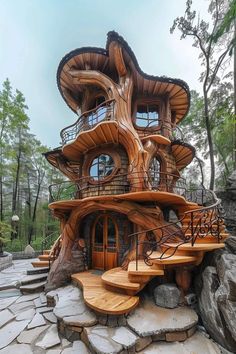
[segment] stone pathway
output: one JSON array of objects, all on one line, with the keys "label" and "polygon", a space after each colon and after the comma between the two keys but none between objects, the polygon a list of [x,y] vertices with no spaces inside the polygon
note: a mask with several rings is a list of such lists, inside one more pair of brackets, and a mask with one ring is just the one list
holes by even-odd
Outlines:
[{"label": "stone pathway", "polygon": [[[0,272],[0,354],[74,354],[131,354],[135,353],[146,354],[192,354],[220,354],[221,352],[217,345],[199,331],[195,332],[198,319],[196,313],[189,308],[164,309],[156,306],[152,300],[144,299],[141,306],[136,309],[133,313],[126,317],[115,318],[114,316],[97,315],[85,305],[81,290],[71,285],[49,292],[46,297],[44,292],[40,292],[22,295],[19,289],[22,281],[30,284],[35,280],[33,275],[26,276],[26,272],[31,266],[31,259],[22,261],[15,261],[13,266]],[[36,280],[40,281],[41,277],[37,275]]]}]

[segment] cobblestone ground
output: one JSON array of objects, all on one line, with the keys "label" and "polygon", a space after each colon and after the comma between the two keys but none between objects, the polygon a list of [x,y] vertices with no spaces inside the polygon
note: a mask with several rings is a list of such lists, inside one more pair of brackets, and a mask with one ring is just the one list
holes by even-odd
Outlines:
[{"label": "cobblestone ground", "polygon": [[[0,354],[28,354],[32,353],[41,354],[70,354],[74,353],[81,354],[132,354],[136,353],[145,354],[220,354],[221,350],[201,331],[196,331],[197,317],[196,313],[189,308],[164,309],[156,306],[151,299],[143,301],[142,305],[129,315],[126,322],[118,326],[111,328],[108,321],[102,325],[99,317],[84,304],[81,290],[72,285],[60,288],[46,295],[51,298],[54,307],[47,306],[47,299],[44,291],[37,291],[37,287],[42,289],[47,273],[27,275],[27,270],[32,269],[31,260],[15,260],[12,266],[0,272]],[[19,289],[35,287],[34,292],[23,295]],[[66,335],[68,339],[64,338],[57,330]]]}]

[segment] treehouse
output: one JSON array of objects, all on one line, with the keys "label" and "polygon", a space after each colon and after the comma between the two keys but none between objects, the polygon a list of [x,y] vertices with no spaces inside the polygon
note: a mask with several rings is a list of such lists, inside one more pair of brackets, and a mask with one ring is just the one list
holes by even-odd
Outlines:
[{"label": "treehouse", "polygon": [[224,247],[224,240],[227,236],[220,210],[220,204],[214,193],[203,188],[189,191],[180,172],[195,158],[195,150],[181,135],[178,125],[188,112],[190,101],[190,96],[187,84],[181,80],[147,75],[140,68],[133,52],[123,38],[114,32],[109,32],[106,49],[87,47],[74,50],[65,56],[60,63],[57,74],[58,88],[65,102],[75,114],[75,122],[61,130],[61,146],[44,154],[49,163],[58,169],[67,177],[67,181],[50,186],[51,200],[50,208],[61,223],[61,233],[48,255],[42,255],[39,262],[34,262],[34,267],[51,265],[47,289],[60,286],[71,280],[82,287],[86,304],[96,311],[109,314],[124,314],[132,310],[139,302],[138,294],[153,277],[173,278],[181,289],[186,293],[191,281],[191,271],[193,267],[200,264],[205,252]]}]

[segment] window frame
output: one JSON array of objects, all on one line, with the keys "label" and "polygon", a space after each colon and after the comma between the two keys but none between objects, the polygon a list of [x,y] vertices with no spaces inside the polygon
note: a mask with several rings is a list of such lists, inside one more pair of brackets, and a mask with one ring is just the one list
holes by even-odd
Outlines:
[{"label": "window frame", "polygon": [[[82,174],[87,180],[89,184],[91,184],[96,185],[105,183],[111,181],[118,172],[121,167],[121,160],[120,155],[115,151],[110,149],[112,148],[99,148],[101,149],[96,149],[91,151],[87,153],[83,163]],[[90,170],[92,163],[96,157],[100,156],[98,155],[108,155],[113,159],[114,163],[114,167],[111,174],[101,179],[96,180],[91,176],[90,175]]]},{"label": "window frame", "polygon": [[[156,131],[161,130],[162,116],[161,118],[162,102],[160,99],[156,98],[138,98],[134,103],[134,108],[133,112],[132,117],[133,124],[135,128],[136,129],[140,131]],[[142,127],[137,124],[137,120],[138,106],[157,106],[158,108],[158,120],[159,124],[151,127],[147,126]]]}]

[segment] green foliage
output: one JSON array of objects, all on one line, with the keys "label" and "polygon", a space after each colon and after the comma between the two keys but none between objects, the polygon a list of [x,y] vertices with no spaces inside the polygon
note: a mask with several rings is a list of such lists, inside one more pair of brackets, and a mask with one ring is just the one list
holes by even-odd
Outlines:
[{"label": "green foliage", "polygon": [[[195,133],[196,147],[201,148],[202,156],[210,159],[210,189],[214,189],[215,178],[218,171],[215,167],[215,157],[222,160],[225,165],[225,151],[221,154],[222,143],[217,131],[226,132],[229,123],[222,123],[222,118],[227,116],[227,114],[222,114],[222,100],[225,107],[226,107],[227,98],[230,102],[230,96],[226,97],[225,91],[230,84],[229,75],[222,75],[222,70],[226,64],[227,60],[227,55],[232,49],[232,44],[235,41],[234,32],[226,32],[226,28],[228,28],[232,25],[235,8],[235,0],[230,2],[222,0],[209,0],[209,6],[208,10],[210,17],[206,20],[200,17],[195,10],[192,9],[192,0],[187,0],[185,14],[175,19],[171,30],[171,34],[176,28],[181,32],[181,39],[189,37],[194,41],[192,45],[198,49],[199,53],[199,57],[203,70],[199,78],[202,83],[203,97],[201,97],[197,94],[193,95],[192,105],[194,105],[184,124]],[[187,133],[191,135],[192,140],[194,139],[193,134]],[[221,39],[216,42],[216,38]]]},{"label": "green foliage", "polygon": [[28,108],[23,95],[18,89],[14,93],[8,78],[3,84],[0,94],[0,221],[10,220],[13,214],[17,214],[20,219],[17,228],[16,241],[15,239],[6,247],[18,249],[25,246],[29,243],[41,244],[41,240],[44,236],[53,231],[58,229],[58,221],[53,219],[47,207],[49,199],[48,186],[56,180],[63,180],[58,171],[49,165],[42,153],[50,150],[45,146],[29,131],[29,118],[26,112]]},{"label": "green foliage", "polygon": [[13,231],[10,225],[6,223],[0,221],[0,254],[4,253],[3,252],[3,246],[9,242],[10,240],[10,235]]}]

